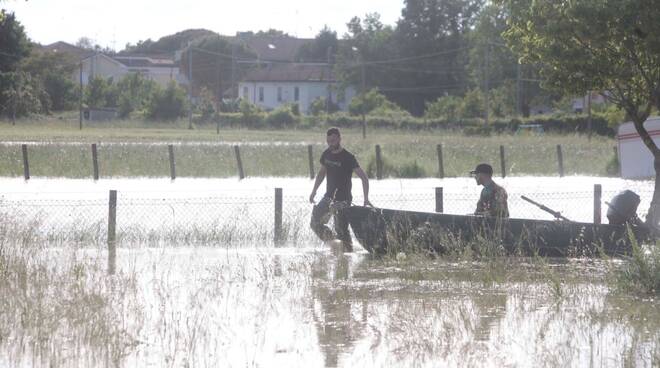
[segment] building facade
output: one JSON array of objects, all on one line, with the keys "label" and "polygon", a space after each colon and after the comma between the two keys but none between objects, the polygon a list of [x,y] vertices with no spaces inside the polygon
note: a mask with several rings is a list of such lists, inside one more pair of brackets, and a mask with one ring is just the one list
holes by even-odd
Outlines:
[{"label": "building facade", "polygon": [[318,63],[288,63],[284,64],[271,64],[260,67],[255,67],[238,85],[239,97],[256,105],[266,110],[272,110],[289,103],[297,104],[301,113],[308,114],[311,106],[314,101],[320,98],[328,99],[342,111],[347,110],[351,100],[356,93],[353,87],[341,88],[336,79],[331,65]]}]

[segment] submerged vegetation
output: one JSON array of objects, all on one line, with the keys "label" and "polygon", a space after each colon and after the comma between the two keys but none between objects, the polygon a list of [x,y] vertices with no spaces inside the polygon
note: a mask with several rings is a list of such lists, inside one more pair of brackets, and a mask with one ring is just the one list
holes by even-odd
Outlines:
[{"label": "submerged vegetation", "polygon": [[615,271],[616,286],[621,291],[643,296],[656,296],[660,295],[660,247],[657,243],[647,247],[640,245],[632,235],[630,236],[633,249],[632,256],[628,258],[621,268]]}]

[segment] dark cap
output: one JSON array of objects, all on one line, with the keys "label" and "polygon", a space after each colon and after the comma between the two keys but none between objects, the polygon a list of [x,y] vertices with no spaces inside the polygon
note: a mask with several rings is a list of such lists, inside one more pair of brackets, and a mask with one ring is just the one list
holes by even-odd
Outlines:
[{"label": "dark cap", "polygon": [[492,166],[488,164],[483,163],[476,166],[475,170],[471,171],[470,174],[474,174],[481,173],[491,175],[493,174],[493,170]]},{"label": "dark cap", "polygon": [[334,135],[332,134],[340,135],[339,129],[336,127],[332,127],[328,129],[326,133],[327,136]]}]

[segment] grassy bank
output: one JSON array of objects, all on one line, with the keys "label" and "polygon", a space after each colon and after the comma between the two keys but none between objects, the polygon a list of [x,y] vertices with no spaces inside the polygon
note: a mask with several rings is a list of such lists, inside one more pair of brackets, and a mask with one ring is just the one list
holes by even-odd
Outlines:
[{"label": "grassy bank", "polygon": [[[166,144],[174,142],[178,177],[229,177],[238,175],[232,145],[240,144],[243,163],[247,176],[307,176],[309,172],[306,144],[313,144],[315,167],[321,153],[325,148],[324,128],[301,130],[267,130],[221,129],[218,135],[215,125],[197,126],[190,130],[184,121],[157,124],[125,121],[88,125],[79,131],[77,122],[65,119],[18,121],[14,127],[8,122],[0,122],[0,176],[21,176],[23,172],[20,146],[14,142],[28,142],[31,174],[37,176],[82,178],[91,176],[92,168],[90,142],[99,144],[99,164],[101,177],[134,176],[163,177],[170,175]],[[360,129],[343,129],[343,145],[356,154],[363,168],[375,167],[375,144],[382,146],[386,177],[432,177],[438,174],[436,144],[442,144],[445,176],[463,176],[479,162],[490,162],[498,175],[500,170],[499,146],[505,147],[507,175],[558,175],[556,145],[562,144],[565,175],[606,175],[606,164],[613,156],[614,139],[597,136],[589,140],[584,135],[522,135],[466,136],[459,132],[447,130],[397,131],[378,129],[369,130],[367,138],[363,139]]]}]

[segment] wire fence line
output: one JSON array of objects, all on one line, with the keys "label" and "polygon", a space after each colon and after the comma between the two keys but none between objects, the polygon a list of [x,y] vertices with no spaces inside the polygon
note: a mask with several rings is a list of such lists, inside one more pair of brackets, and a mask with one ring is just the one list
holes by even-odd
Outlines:
[{"label": "wire fence line", "polygon": [[[277,231],[276,195],[263,195],[257,196],[216,193],[180,198],[167,193],[150,193],[151,198],[136,198],[133,192],[118,192],[116,208],[116,243],[122,246],[149,245],[193,245],[216,246],[239,245],[272,245],[279,242],[289,245],[307,245],[319,243],[309,226],[312,207],[306,196],[283,194],[281,205],[281,226]],[[4,193],[0,198],[0,242],[35,240],[48,246],[55,245],[77,244],[82,246],[104,244],[108,239],[109,199],[31,199],[25,194]],[[594,222],[594,190],[552,193],[535,192],[510,194],[508,203],[511,217],[552,220],[552,216],[521,199],[519,195],[525,195],[557,211],[572,221]],[[429,189],[429,193],[387,195],[381,194],[371,196],[370,200],[376,207],[427,212],[435,212],[437,199],[436,194]],[[443,213],[463,215],[473,213],[478,199],[477,193],[442,192]],[[640,215],[648,209],[653,191],[638,191],[642,201],[638,209]],[[607,201],[618,192],[602,191],[602,202]],[[601,207],[602,222],[606,223],[607,207],[604,203]],[[361,204],[363,200],[361,196],[355,196],[353,204]],[[45,193],[35,193],[35,197],[44,197]]]}]

